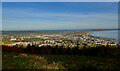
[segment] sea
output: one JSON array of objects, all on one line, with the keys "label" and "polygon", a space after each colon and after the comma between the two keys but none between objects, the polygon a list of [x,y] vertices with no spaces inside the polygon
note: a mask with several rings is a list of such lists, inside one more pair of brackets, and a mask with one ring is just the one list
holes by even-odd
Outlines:
[{"label": "sea", "polygon": [[[92,36],[102,37],[102,38],[110,38],[110,39],[114,39],[114,41],[118,42],[119,41],[119,36],[120,34],[118,33],[118,30],[106,30],[106,31],[96,31],[91,33]],[[118,34],[119,34],[119,35]]]}]

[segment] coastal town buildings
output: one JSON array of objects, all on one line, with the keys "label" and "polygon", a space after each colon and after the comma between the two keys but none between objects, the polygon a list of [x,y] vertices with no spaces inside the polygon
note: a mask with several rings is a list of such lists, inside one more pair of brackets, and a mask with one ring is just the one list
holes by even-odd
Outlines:
[{"label": "coastal town buildings", "polygon": [[[95,37],[88,34],[89,33],[81,34],[77,33],[77,34],[68,35],[64,34],[56,34],[50,35],[52,34],[48,35],[50,34],[44,34],[40,35],[42,34],[36,35],[32,34],[28,35],[21,35],[23,36],[17,35],[4,35],[2,36],[3,40],[2,45],[16,46],[20,46],[27,47],[29,45],[38,45],[38,47],[45,46],[59,46],[68,47],[72,47],[70,48],[78,46],[79,47],[88,46],[101,45],[105,45],[116,46],[118,43],[111,40],[104,39]],[[9,41],[7,42],[12,42],[11,44],[5,43],[4,40]]]}]

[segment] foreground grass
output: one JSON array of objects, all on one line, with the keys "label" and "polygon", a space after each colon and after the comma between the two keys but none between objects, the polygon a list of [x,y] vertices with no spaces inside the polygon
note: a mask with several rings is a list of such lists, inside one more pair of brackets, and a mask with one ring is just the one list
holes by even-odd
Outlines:
[{"label": "foreground grass", "polygon": [[94,70],[112,70],[117,71],[119,68],[119,64],[117,60],[118,59],[113,58],[101,57],[92,57],[88,56],[70,55],[33,55],[29,54],[13,53],[3,52],[3,69],[86,69],[91,70],[89,69]]},{"label": "foreground grass", "polygon": [[64,67],[59,63],[61,62],[57,63],[53,62],[54,63],[48,63],[48,62],[44,57],[33,55],[22,54],[12,53],[5,53],[7,52],[3,53],[3,69],[63,69]]}]

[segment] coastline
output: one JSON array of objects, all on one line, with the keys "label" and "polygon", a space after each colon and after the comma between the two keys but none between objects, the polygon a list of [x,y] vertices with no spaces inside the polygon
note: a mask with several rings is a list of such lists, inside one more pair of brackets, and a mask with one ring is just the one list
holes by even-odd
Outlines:
[{"label": "coastline", "polygon": [[[36,41],[35,41],[31,38],[36,38],[38,40],[37,37],[38,38],[40,38],[41,40],[38,41],[41,41],[46,40],[48,39],[43,39],[44,38],[48,37],[49,38],[53,40],[56,40],[51,38],[56,38],[54,37],[58,38],[59,37],[58,41],[59,40],[61,40],[59,39],[64,40],[61,38],[67,39],[71,39],[69,40],[75,41],[77,37],[77,40],[81,41],[83,43],[87,41],[85,40],[87,40],[92,43],[94,44],[94,43],[90,41],[94,40],[96,44],[98,43],[99,45],[100,41],[102,44],[103,40],[105,42],[111,42],[112,43],[113,42],[118,43],[114,40],[116,39],[108,38],[100,37],[91,35],[91,33],[95,32],[104,31],[111,31],[109,30],[92,30],[94,31],[90,30],[88,31],[84,31],[80,30],[82,31],[78,30],[80,31],[46,31],[42,32],[44,31],[40,32],[42,31],[32,32],[13,32],[13,34],[10,33],[12,32],[8,32],[8,33],[4,35],[3,33],[3,37],[12,37],[10,36],[14,34],[14,36],[20,37],[18,38],[22,40],[21,41],[24,41],[23,39],[29,39],[30,43],[31,41],[38,42]],[[9,43],[11,41],[18,40],[14,37],[16,39],[7,39],[10,40]],[[5,41],[7,44],[8,42],[7,43],[6,40],[6,38],[3,42]],[[16,42],[20,41],[20,40],[19,40]],[[28,37],[30,38],[27,38]]]},{"label": "coastline", "polygon": [[115,42],[119,42],[115,39],[113,38],[108,38],[96,36],[92,35],[93,32],[97,32],[106,31],[112,31],[110,30],[96,30],[98,31],[93,31],[87,32],[88,36],[95,38],[106,40]]}]

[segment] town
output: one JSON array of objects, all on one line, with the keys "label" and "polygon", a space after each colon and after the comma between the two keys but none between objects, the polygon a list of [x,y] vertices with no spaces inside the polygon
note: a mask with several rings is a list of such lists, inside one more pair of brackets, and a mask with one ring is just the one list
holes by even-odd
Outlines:
[{"label": "town", "polygon": [[2,37],[2,41],[3,39],[2,45],[13,46],[22,47],[26,47],[30,44],[31,45],[35,45],[39,47],[44,46],[63,46],[64,48],[71,47],[69,48],[74,48],[75,46],[79,46],[77,47],[81,48],[85,46],[89,46],[92,47],[92,46],[94,47],[99,45],[112,46],[117,46],[118,44],[118,43],[111,39],[107,39],[93,36],[90,35],[90,32],[61,32],[63,33],[51,34],[31,34],[33,33],[27,34],[22,34],[18,35],[12,34],[6,34],[4,35],[3,33]]}]

